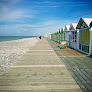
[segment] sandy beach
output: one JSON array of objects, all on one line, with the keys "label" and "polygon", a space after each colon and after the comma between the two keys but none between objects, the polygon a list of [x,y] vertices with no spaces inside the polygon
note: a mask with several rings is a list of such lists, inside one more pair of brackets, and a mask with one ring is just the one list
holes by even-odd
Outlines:
[{"label": "sandy beach", "polygon": [[23,55],[31,48],[33,47],[31,46],[33,46],[37,43],[38,39],[37,40],[34,36],[34,38],[28,38],[16,40],[8,41],[0,42],[0,73],[4,72],[4,70],[8,68],[11,64]]}]

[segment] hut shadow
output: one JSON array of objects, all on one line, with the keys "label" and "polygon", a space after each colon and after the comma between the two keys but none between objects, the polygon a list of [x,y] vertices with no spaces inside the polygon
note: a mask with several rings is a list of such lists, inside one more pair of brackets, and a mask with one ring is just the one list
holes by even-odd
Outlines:
[{"label": "hut shadow", "polygon": [[92,58],[92,55],[90,55],[86,57]]}]

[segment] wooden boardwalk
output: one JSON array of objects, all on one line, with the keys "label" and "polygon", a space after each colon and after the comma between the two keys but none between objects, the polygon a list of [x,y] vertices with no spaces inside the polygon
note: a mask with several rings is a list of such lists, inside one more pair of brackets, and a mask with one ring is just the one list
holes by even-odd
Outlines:
[{"label": "wooden boardwalk", "polygon": [[59,57],[62,63],[63,62],[66,66],[67,68],[70,72],[75,80],[79,85],[80,87],[83,91],[84,92],[92,92],[92,56],[89,56],[85,54],[79,52],[75,50],[69,49],[71,48],[65,49],[60,49],[58,48],[59,44],[53,41],[49,40],[48,41],[49,43],[55,51],[56,53]]},{"label": "wooden boardwalk", "polygon": [[46,39],[42,39],[42,41],[40,41],[24,55],[10,66],[4,73],[0,75],[0,92],[82,92],[80,88],[69,72],[66,68],[64,64],[61,62],[59,58],[51,47],[48,43]]}]

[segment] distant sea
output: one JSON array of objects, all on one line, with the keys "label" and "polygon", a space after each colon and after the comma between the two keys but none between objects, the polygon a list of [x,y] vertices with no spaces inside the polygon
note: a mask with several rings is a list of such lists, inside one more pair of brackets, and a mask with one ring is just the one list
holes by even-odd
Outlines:
[{"label": "distant sea", "polygon": [[26,38],[30,38],[35,37],[37,36],[0,36],[0,42],[5,41],[16,40]]}]

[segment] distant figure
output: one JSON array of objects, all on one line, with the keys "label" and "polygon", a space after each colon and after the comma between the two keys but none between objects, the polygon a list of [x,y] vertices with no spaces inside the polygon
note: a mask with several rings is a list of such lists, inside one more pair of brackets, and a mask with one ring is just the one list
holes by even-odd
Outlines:
[{"label": "distant figure", "polygon": [[41,39],[41,36],[38,38]]}]

